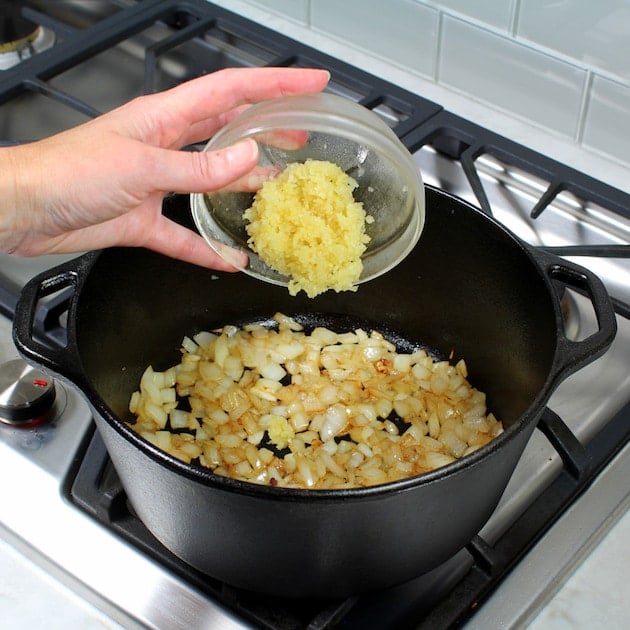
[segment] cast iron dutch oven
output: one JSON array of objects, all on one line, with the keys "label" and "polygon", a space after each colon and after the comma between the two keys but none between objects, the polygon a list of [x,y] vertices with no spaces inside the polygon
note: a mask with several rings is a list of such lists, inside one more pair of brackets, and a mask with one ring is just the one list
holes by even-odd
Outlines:
[{"label": "cast iron dutch oven", "polygon": [[[33,279],[25,288],[18,305],[13,336],[24,358],[72,382],[87,399],[114,465],[137,515],[161,543],[190,565],[232,585],[277,595],[336,597],[397,584],[436,567],[461,549],[482,527],[495,508],[552,392],[564,378],[604,353],[617,333],[614,312],[602,283],[590,271],[527,246],[480,210],[439,190],[427,187],[427,216],[423,235],[413,252],[393,270],[349,293],[328,292],[312,300],[242,274],[217,273],[182,263],[139,249],[112,249],[86,255]],[[398,341],[427,347],[442,357],[465,358],[473,385],[487,393],[488,406],[507,427],[501,436],[468,457],[429,474],[380,486],[347,490],[300,490],[261,486],[224,478],[170,457],[139,437],[124,422],[130,420],[128,402],[147,364],[159,370],[178,362],[181,337],[205,329],[267,319],[279,310],[308,324],[325,324],[340,330],[371,326]],[[68,344],[60,351],[40,345],[33,337],[33,322],[39,298],[73,286],[68,316]],[[579,290],[590,298],[599,322],[598,331],[579,343],[565,338],[558,287]]]}]

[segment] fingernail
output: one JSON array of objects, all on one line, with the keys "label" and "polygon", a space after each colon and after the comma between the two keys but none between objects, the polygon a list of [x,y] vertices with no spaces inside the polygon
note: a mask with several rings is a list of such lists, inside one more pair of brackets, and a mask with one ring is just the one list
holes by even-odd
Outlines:
[{"label": "fingernail", "polygon": [[252,139],[246,139],[236,143],[227,149],[225,157],[228,164],[231,166],[239,165],[243,162],[249,162],[257,159],[258,150],[257,143]]},{"label": "fingernail", "polygon": [[214,242],[212,246],[222,259],[235,268],[239,270],[243,270],[247,267],[249,260],[247,255],[243,252],[239,250],[218,242]]}]

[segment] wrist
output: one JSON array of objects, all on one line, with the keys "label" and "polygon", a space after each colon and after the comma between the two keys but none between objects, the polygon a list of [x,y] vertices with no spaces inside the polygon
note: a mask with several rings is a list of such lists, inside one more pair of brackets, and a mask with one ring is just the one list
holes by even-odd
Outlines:
[{"label": "wrist", "polygon": [[12,254],[19,252],[22,243],[29,230],[29,222],[31,214],[28,210],[28,200],[30,196],[30,182],[32,173],[29,172],[28,148],[24,145],[13,147],[0,148],[0,251]]}]

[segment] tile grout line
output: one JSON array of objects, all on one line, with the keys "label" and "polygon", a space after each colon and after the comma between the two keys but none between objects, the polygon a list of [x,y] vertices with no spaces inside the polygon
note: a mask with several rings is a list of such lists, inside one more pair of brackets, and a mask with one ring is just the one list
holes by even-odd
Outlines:
[{"label": "tile grout line", "polygon": [[594,72],[587,68],[583,88],[582,95],[578,113],[578,117],[575,134],[575,141],[582,146],[588,112],[594,77]]},{"label": "tile grout line", "polygon": [[442,51],[442,45],[444,21],[444,13],[442,10],[438,10],[437,30],[435,52],[435,56],[433,70],[433,79],[435,83],[440,84],[440,70]]},{"label": "tile grout line", "polygon": [[509,31],[511,36],[515,39],[517,38],[519,22],[520,15],[521,5],[522,0],[515,0],[513,5],[511,14],[510,19],[510,24]]}]

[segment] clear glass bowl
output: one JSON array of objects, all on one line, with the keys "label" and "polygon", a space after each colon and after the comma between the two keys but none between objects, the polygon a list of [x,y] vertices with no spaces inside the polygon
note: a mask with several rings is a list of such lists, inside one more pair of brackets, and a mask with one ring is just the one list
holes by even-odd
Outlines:
[{"label": "clear glass bowl", "polygon": [[[277,173],[291,163],[309,159],[326,160],[335,163],[359,184],[354,193],[355,200],[362,203],[366,213],[374,218],[374,222],[366,225],[366,232],[371,239],[362,257],[363,269],[359,284],[387,272],[408,255],[419,239],[425,219],[425,197],[422,176],[411,155],[390,128],[372,111],[344,97],[326,93],[281,97],[251,106],[218,132],[206,145],[205,151],[218,150],[245,138],[255,138],[259,147],[259,168],[261,172]],[[242,213],[252,205],[254,193],[227,188],[218,191],[191,195],[192,213],[199,232],[220,256],[246,273],[265,281],[286,286],[290,278],[267,266],[247,244],[246,222]],[[246,268],[238,264],[240,257],[235,258],[233,250],[244,251],[250,260]]]}]

